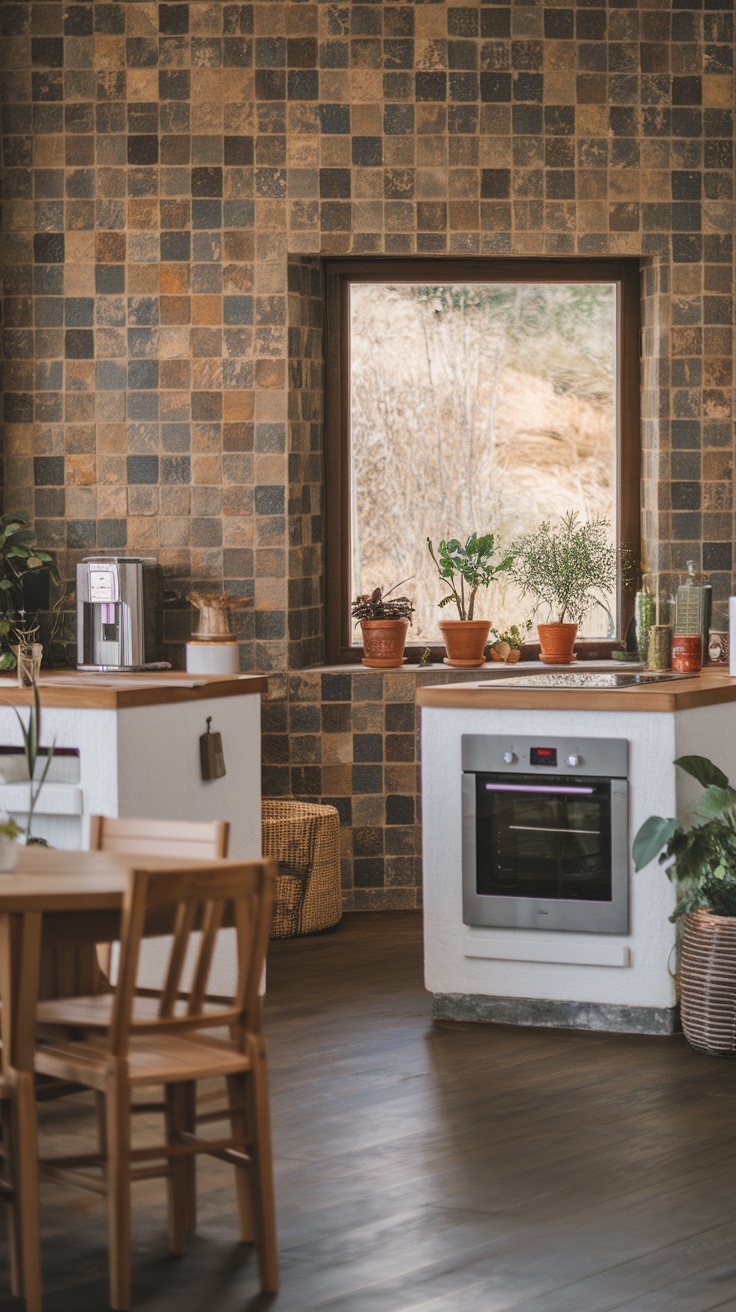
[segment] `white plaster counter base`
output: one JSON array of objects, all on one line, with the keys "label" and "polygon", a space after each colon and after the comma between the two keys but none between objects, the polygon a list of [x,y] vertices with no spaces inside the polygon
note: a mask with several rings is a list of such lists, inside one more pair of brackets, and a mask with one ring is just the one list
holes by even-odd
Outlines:
[{"label": "white plaster counter base", "polygon": [[629,934],[623,935],[471,928],[463,924],[461,857],[461,735],[466,734],[534,735],[542,739],[573,734],[589,738],[625,738],[629,745],[629,845],[642,822],[651,814],[690,816],[700,789],[672,764],[677,755],[706,754],[736,780],[736,708],[720,705],[673,712],[597,711],[444,708],[424,705],[422,709],[423,853],[426,988],[434,995],[434,1015],[439,1018],[661,1033],[670,1033],[676,1026],[675,990],[672,974],[675,931],[668,919],[675,902],[674,889],[657,863],[636,875],[631,864]]}]

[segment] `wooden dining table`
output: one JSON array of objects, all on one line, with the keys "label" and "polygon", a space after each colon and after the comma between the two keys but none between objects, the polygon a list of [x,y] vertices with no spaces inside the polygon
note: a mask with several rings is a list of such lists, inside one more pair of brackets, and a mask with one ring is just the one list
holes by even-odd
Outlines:
[{"label": "wooden dining table", "polygon": [[[35,1259],[14,1265],[15,1292],[23,1294],[27,1312],[41,1312],[40,1241],[36,1096],[33,1068],[38,1000],[42,996],[65,996],[93,991],[89,962],[93,961],[92,945],[118,939],[123,898],[130,870],[183,872],[191,869],[203,872],[242,864],[234,861],[48,849],[34,846],[20,848],[17,870],[0,875],[0,1058],[3,1086],[10,1096],[12,1129],[24,1168],[16,1184],[15,1222],[23,1231],[25,1253],[35,1253]],[[148,935],[165,933],[168,925],[153,921],[145,927]]]}]

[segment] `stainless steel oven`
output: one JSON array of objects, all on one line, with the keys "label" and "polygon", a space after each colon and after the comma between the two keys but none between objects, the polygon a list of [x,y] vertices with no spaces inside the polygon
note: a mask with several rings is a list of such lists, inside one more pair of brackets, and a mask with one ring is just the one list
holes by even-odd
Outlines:
[{"label": "stainless steel oven", "polygon": [[626,740],[486,735],[462,735],[463,864],[463,919],[467,925],[611,933],[628,932],[628,815],[627,744]]}]

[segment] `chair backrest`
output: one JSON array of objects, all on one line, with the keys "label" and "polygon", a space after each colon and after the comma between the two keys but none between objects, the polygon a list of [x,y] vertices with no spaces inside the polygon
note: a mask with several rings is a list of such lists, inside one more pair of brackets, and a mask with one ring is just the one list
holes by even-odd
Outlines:
[{"label": "chair backrest", "polygon": [[227,822],[202,822],[92,816],[90,820],[89,850],[101,850],[126,854],[135,854],[190,857],[196,859],[227,858],[230,826]]},{"label": "chair backrest", "polygon": [[[163,1033],[226,1026],[245,1032],[259,1029],[259,988],[269,937],[277,864],[271,860],[164,870],[131,870],[123,904],[119,970],[110,1029],[110,1051],[116,1057],[126,1056],[129,1033]],[[157,919],[168,911],[173,920],[173,930],[157,1017],[138,1022],[132,1018],[140,944],[148,914],[155,911]],[[224,923],[234,924],[237,941],[237,982],[233,1001],[216,1008],[204,1003],[217,932]],[[191,989],[182,997],[179,986],[192,932],[201,931]]]}]

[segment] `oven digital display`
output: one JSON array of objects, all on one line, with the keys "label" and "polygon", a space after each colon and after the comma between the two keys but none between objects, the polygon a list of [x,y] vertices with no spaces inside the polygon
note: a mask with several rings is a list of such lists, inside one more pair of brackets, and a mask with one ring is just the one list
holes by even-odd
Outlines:
[{"label": "oven digital display", "polygon": [[557,767],[557,749],[546,747],[530,747],[530,765],[535,766],[542,766]]}]

